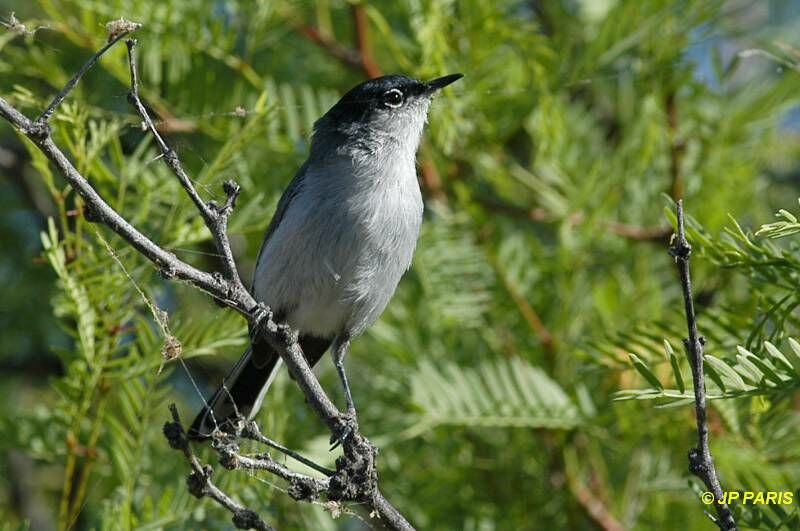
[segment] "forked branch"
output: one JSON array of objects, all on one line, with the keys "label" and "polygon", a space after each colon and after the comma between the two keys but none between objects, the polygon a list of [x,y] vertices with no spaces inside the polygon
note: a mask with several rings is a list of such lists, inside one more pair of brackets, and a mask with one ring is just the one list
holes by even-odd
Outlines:
[{"label": "forked branch", "polygon": [[[178,157],[156,130],[139,95],[139,83],[135,53],[135,40],[127,42],[131,76],[131,91],[129,99],[158,145],[164,160],[189,196],[209,230],[222,258],[222,273],[203,271],[181,260],[154,242],[113,209],[95,190],[53,141],[49,123],[59,104],[66,98],[82,77],[112,46],[141,25],[120,19],[109,24],[109,41],[85,63],[35,121],[28,118],[0,96],[0,116],[19,130],[52,162],[83,201],[91,219],[104,224],[155,265],[165,278],[182,280],[242,314],[248,321],[258,338],[269,343],[281,357],[305,396],[307,402],[335,438],[343,438],[343,455],[336,461],[336,471],[315,467],[326,477],[319,479],[297,473],[271,459],[267,453],[254,457],[240,455],[237,441],[241,436],[278,449],[283,448],[259,433],[258,428],[248,424],[237,434],[216,433],[212,444],[224,467],[266,470],[289,482],[291,496],[298,500],[312,501],[323,495],[332,502],[356,502],[364,505],[370,516],[389,529],[412,530],[412,526],[383,496],[378,488],[375,447],[357,431],[343,437],[349,428],[349,417],[338,410],[326,394],[309,366],[297,341],[297,333],[286,324],[275,322],[269,309],[258,303],[241,283],[227,235],[227,224],[240,190],[238,184],[230,180],[223,185],[227,200],[221,205],[204,201],[183,168]],[[176,410],[172,410],[173,419],[165,425],[165,434],[173,447],[182,451],[190,464],[189,488],[194,495],[210,497],[232,513],[234,523],[238,528],[265,530],[273,529],[254,512],[242,506],[212,483],[210,467],[201,464],[192,453]]]}]

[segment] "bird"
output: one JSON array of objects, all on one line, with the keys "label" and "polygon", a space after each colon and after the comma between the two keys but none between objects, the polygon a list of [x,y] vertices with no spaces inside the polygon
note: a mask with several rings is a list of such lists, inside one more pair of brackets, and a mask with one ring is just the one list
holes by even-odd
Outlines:
[{"label": "bird", "polygon": [[[251,288],[256,300],[270,308],[275,322],[284,322],[297,331],[299,344],[309,364],[313,367],[329,349],[344,392],[348,416],[355,423],[356,411],[343,363],[351,341],[378,319],[393,295],[403,274],[410,268],[423,217],[423,200],[416,173],[416,155],[434,94],[464,76],[453,74],[426,81],[395,74],[370,79],[353,87],[314,124],[308,156],[280,198],[257,256]],[[188,434],[192,439],[207,439],[218,429],[231,428],[237,419],[253,419],[281,365],[281,357],[251,330],[251,344],[194,419]]]}]

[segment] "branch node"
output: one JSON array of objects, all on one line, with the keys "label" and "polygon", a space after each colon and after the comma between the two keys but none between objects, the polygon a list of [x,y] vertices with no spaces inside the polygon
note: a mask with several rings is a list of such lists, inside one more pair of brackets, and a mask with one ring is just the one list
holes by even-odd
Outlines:
[{"label": "branch node", "polygon": [[698,448],[691,448],[688,453],[689,471],[693,474],[701,478],[705,478],[707,474],[707,468],[703,459],[701,453]]},{"label": "branch node", "polygon": [[[116,39],[129,33],[137,30],[141,28],[142,24],[124,19],[123,17],[119,19],[106,23],[106,27],[108,34],[107,43],[111,43]],[[134,39],[128,39],[129,41]]]},{"label": "branch node", "polygon": [[685,225],[682,199],[677,202],[677,231],[673,235],[669,249],[669,253],[673,258],[684,261],[688,260],[691,254],[692,248],[687,239],[685,233]]},{"label": "branch node", "polygon": [[336,460],[336,466],[337,472],[330,479],[330,485],[328,491],[328,498],[335,501],[371,501],[377,491],[377,471],[375,467],[375,461],[377,454],[376,448],[360,435],[354,434],[344,443],[345,453]]},{"label": "branch node", "polygon": [[103,221],[103,218],[98,210],[95,206],[90,203],[83,204],[82,212],[83,218],[87,221],[91,223],[98,223]]},{"label": "branch node", "polygon": [[213,469],[208,465],[202,465],[202,474],[196,471],[192,471],[187,478],[187,488],[190,493],[197,498],[202,498],[207,494],[206,487],[210,478],[213,473]]},{"label": "branch node", "polygon": [[229,470],[233,470],[240,467],[240,461],[238,453],[239,448],[234,439],[224,436],[215,438],[212,444],[214,450],[218,453],[220,465]]},{"label": "branch node", "polygon": [[171,148],[167,148],[163,153],[164,161],[171,167],[179,165],[180,163],[177,153]]},{"label": "branch node", "polygon": [[52,130],[50,126],[46,121],[40,119],[30,123],[30,125],[25,133],[34,140],[42,140],[50,136]]},{"label": "branch node", "polygon": [[267,325],[270,331],[276,333],[287,348],[291,348],[296,343],[299,335],[294,331],[291,328],[287,323],[279,323],[277,324],[270,321]]},{"label": "branch node", "polygon": [[223,206],[224,210],[228,212],[232,211],[235,206],[236,199],[237,199],[241,191],[241,186],[235,181],[230,179],[223,182],[223,190],[227,197],[224,207]]},{"label": "branch node", "polygon": [[158,272],[161,277],[166,280],[171,280],[177,277],[177,271],[172,265],[166,264],[159,268]]},{"label": "branch node", "polygon": [[163,427],[163,433],[168,442],[173,449],[180,450],[186,449],[188,446],[188,439],[180,421],[174,421],[172,422],[166,422]]},{"label": "branch node", "polygon": [[685,239],[681,242],[679,238],[674,238],[672,245],[669,249],[669,253],[673,258],[685,260],[689,258],[691,254],[692,248],[690,244]]},{"label": "branch node", "polygon": [[290,482],[288,490],[288,495],[293,499],[297,501],[316,501],[320,496],[323,491],[319,488],[317,484],[309,481],[303,481],[299,479],[295,479]]},{"label": "branch node", "polygon": [[264,529],[263,522],[257,513],[249,509],[244,508],[235,512],[232,519],[233,524],[239,529]]}]

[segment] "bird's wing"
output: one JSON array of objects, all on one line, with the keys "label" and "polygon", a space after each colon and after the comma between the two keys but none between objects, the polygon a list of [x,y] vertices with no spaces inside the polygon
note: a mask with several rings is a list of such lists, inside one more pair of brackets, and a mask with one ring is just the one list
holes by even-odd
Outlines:
[{"label": "bird's wing", "polygon": [[[301,167],[288,186],[284,191],[279,201],[275,212],[268,226],[256,259],[256,272],[258,269],[258,263],[262,260],[262,255],[271,237],[280,224],[293,200],[296,198],[302,188],[306,173],[308,162],[305,162]],[[254,287],[255,277],[251,286],[251,291],[254,291]]]},{"label": "bird's wing", "polygon": [[[306,173],[308,163],[306,162],[299,170],[283,193],[279,201],[275,212],[268,226],[256,260],[255,272],[258,271],[258,264],[264,257],[263,255],[271,237],[275,232],[280,224],[294,199],[297,197],[303,185]],[[274,356],[274,353],[269,345],[263,340],[256,340],[251,342],[253,360],[258,366],[262,366]],[[282,318],[282,312],[287,310],[284,308],[271,308],[278,319]],[[255,293],[255,273],[251,286],[251,292]],[[253,337],[253,332],[251,328],[249,336]]]}]

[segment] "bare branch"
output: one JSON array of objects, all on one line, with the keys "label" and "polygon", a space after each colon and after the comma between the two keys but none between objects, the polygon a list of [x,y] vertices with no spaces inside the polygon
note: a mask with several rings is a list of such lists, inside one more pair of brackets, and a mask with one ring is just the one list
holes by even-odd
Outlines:
[{"label": "bare branch", "polygon": [[[587,222],[586,216],[581,212],[572,213],[565,218],[556,216],[541,208],[535,208],[529,209],[508,203],[496,198],[479,198],[478,200],[487,210],[520,219],[524,219],[539,223],[554,223],[559,222],[563,219],[572,226],[579,226]],[[592,222],[607,229],[609,233],[635,241],[649,242],[662,244],[667,241],[671,233],[670,226],[636,226],[612,220],[600,219]]]},{"label": "bare branch", "polygon": [[373,56],[371,42],[370,44],[368,21],[364,4],[357,2],[351,5],[351,12],[355,29],[356,37],[356,42],[360,58],[361,66],[364,73],[367,77],[374,78],[383,75],[383,73]]},{"label": "bare branch", "polygon": [[684,187],[683,177],[681,173],[681,166],[686,149],[685,143],[678,138],[678,108],[676,100],[676,94],[674,90],[670,90],[666,96],[665,100],[665,104],[667,120],[667,128],[669,148],[671,183],[669,193],[673,200],[677,200],[683,195]]},{"label": "bare branch", "polygon": [[[88,68],[97,62],[98,58],[123,36],[140,26],[118,20],[110,29],[109,41],[62,90],[40,119],[31,121],[0,96],[0,116],[18,129],[53,163],[84,202],[93,220],[103,223],[154,264],[165,278],[182,280],[207,293],[246,317],[258,339],[265,341],[277,351],[306,397],[307,402],[336,439],[343,438],[343,454],[337,461],[336,471],[317,468],[330,478],[320,480],[298,474],[262,455],[255,458],[236,455],[236,460],[227,462],[239,466],[262,467],[290,481],[297,489],[292,495],[299,499],[314,499],[323,487],[328,499],[334,501],[353,501],[365,504],[371,518],[377,518],[388,529],[413,530],[412,526],[383,496],[377,488],[376,448],[356,430],[344,437],[350,428],[349,417],[340,412],[325,393],[310,367],[297,341],[297,334],[288,325],[274,322],[272,313],[260,303],[242,286],[230,248],[227,235],[227,222],[239,193],[239,186],[231,181],[224,183],[226,201],[220,206],[213,203],[204,203],[181,166],[177,156],[157,133],[139,97],[133,41],[128,43],[132,82],[131,100],[159,145],[166,162],[192,199],[211,232],[214,241],[224,258],[225,274],[205,272],[182,261],[156,244],[119,214],[98,194],[53,141],[46,121]],[[240,529],[272,530],[255,512],[245,508],[215,486],[210,480],[211,470],[208,465],[202,465],[190,451],[182,425],[173,408],[173,422],[165,425],[165,434],[173,446],[183,452],[192,467],[188,488],[194,495],[211,497],[234,514],[234,524]],[[220,457],[232,456],[225,447]]]},{"label": "bare branch", "polygon": [[310,41],[324,49],[332,56],[347,66],[356,69],[362,69],[362,61],[358,51],[348,48],[329,35],[317,28],[313,26],[298,22],[294,22],[293,26],[298,33]]},{"label": "bare branch", "polygon": [[525,297],[511,280],[501,260],[493,258],[492,264],[497,273],[502,285],[516,305],[521,315],[538,339],[544,349],[551,358],[558,348],[557,342],[529,300]]},{"label": "bare branch", "polygon": [[242,432],[241,436],[248,439],[259,442],[275,449],[283,453],[301,463],[328,476],[335,474],[335,471],[322,466],[314,462],[303,456],[263,435],[260,431],[256,423],[251,421],[247,424]]},{"label": "bare branch", "polygon": [[226,181],[224,187],[227,198],[225,204],[220,207],[213,203],[206,203],[200,196],[182,166],[177,153],[168,146],[157,130],[139,96],[139,85],[137,65],[135,53],[136,39],[128,39],[126,42],[128,53],[131,82],[131,90],[129,94],[129,100],[143,120],[146,127],[154,137],[163,156],[164,161],[178,179],[180,183],[200,213],[205,223],[211,232],[218,251],[222,257],[225,274],[229,281],[234,283],[236,289],[243,289],[239,278],[227,235],[227,223],[240,190],[239,185],[233,181]]},{"label": "bare branch", "polygon": [[187,479],[187,485],[190,493],[199,498],[206,497],[211,498],[231,512],[233,516],[232,520],[237,529],[255,529],[261,531],[274,531],[274,529],[265,522],[253,511],[244,507],[215,486],[211,480],[213,471],[210,466],[201,464],[191,450],[188,439],[181,423],[176,406],[171,403],[170,408],[173,420],[165,424],[163,430],[172,448],[182,451],[193,471]]},{"label": "bare branch", "polygon": [[56,95],[42,114],[37,118],[36,122],[42,124],[48,122],[57,107],[66,97],[77,84],[83,76],[107,51],[128,34],[140,28],[142,24],[121,20],[114,22],[120,25],[115,27],[115,32],[111,34],[108,42],[87,61],[81,68]]},{"label": "bare branch", "polygon": [[714,502],[718,517],[717,525],[725,531],[738,529],[728,505],[722,501],[724,493],[720,484],[709,447],[709,435],[707,421],[703,352],[705,340],[698,332],[692,295],[689,262],[691,247],[686,238],[685,233],[683,203],[681,199],[677,203],[677,231],[668,252],[675,259],[681,280],[688,331],[688,337],[683,340],[692,369],[698,442],[697,447],[690,449],[688,454],[690,471],[701,479],[714,496]]},{"label": "bare branch", "polygon": [[239,453],[238,437],[219,432],[213,442],[213,446],[220,458],[220,463],[227,469],[232,470],[236,469],[259,470],[267,471],[283,479],[289,483],[289,496],[298,501],[316,501],[322,493],[327,493],[330,485],[329,479],[319,479],[296,472],[283,465],[278,463],[267,453],[262,453],[255,456],[247,456]]},{"label": "bare branch", "polygon": [[574,497],[599,529],[606,531],[622,531],[625,529],[622,525],[611,512],[604,501],[591,489],[584,485],[578,478],[568,473],[567,484]]},{"label": "bare branch", "polygon": [[0,96],[0,116],[15,126],[33,142],[59,170],[71,186],[82,198],[95,219],[104,223],[133,247],[157,266],[162,276],[186,281],[198,288],[221,299],[244,314],[257,304],[254,299],[241,296],[239,300],[228,300],[227,293],[230,289],[225,280],[200,270],[182,261],[156,244],[127,221],[103,200],[54,143],[48,132],[43,133],[41,128],[18,111]]}]

